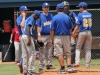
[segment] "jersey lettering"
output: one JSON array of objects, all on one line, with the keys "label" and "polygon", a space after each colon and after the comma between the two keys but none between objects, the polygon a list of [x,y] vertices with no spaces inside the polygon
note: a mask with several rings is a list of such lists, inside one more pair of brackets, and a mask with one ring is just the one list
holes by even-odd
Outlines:
[{"label": "jersey lettering", "polygon": [[51,25],[51,21],[46,21],[48,22],[44,22],[44,26]]}]

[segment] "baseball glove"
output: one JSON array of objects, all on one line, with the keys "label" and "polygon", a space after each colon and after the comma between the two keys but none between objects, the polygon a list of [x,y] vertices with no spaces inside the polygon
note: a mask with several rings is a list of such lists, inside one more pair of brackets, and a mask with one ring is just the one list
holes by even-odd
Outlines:
[{"label": "baseball glove", "polygon": [[43,42],[39,42],[37,39],[37,43],[39,47],[43,47],[44,45],[44,43]]},{"label": "baseball glove", "polygon": [[72,35],[74,38],[78,38],[79,31],[78,30]]}]

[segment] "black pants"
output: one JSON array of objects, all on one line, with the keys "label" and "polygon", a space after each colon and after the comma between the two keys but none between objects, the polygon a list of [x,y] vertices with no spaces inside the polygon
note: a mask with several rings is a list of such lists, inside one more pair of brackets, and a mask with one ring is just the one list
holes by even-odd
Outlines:
[{"label": "black pants", "polygon": [[75,64],[75,51],[76,45],[74,44],[75,45],[71,45],[71,54],[72,52],[71,57],[71,64]]}]

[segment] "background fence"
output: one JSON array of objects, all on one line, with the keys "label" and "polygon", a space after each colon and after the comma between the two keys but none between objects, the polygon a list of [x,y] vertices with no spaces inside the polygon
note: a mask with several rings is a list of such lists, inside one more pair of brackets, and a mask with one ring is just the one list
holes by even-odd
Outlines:
[{"label": "background fence", "polygon": [[[92,30],[93,39],[92,44],[92,51],[91,49],[92,53],[91,51],[92,57],[92,64],[100,64],[100,9],[88,9],[88,10],[93,16],[93,20],[92,18],[93,23]],[[85,61],[83,61],[85,57],[84,45],[83,48],[81,51],[81,57],[82,63]],[[49,12],[53,14],[53,15],[57,14],[55,10],[50,10]],[[79,10],[77,9],[73,10],[71,11],[74,11],[77,15],[79,12]],[[29,17],[31,15],[33,11],[29,11],[28,14]],[[19,12],[16,12],[17,16],[19,16]],[[41,10],[40,12],[42,12]],[[99,60],[99,61],[98,62],[98,60]]]}]

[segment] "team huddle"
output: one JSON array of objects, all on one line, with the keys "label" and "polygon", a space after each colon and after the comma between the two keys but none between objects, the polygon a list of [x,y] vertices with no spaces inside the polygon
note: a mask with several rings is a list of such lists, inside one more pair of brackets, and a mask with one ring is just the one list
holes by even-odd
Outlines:
[{"label": "team huddle", "polygon": [[[17,24],[14,30],[13,31],[12,35],[17,35],[17,38],[20,39],[16,41],[16,40],[14,41],[15,49],[15,60],[20,66],[18,67],[22,68],[20,70],[21,73],[24,73],[24,75],[38,75],[42,73],[45,66],[45,60],[47,61],[46,68],[47,69],[54,69],[54,67],[52,64],[52,55],[53,53],[55,57],[57,57],[59,64],[61,68],[56,72],[66,74],[66,72],[72,73],[78,71],[73,67],[77,67],[80,66],[80,51],[83,44],[84,43],[86,54],[85,56],[86,60],[85,64],[86,68],[90,68],[91,56],[91,48],[92,36],[91,32],[92,24],[92,14],[87,11],[87,3],[83,2],[79,3],[78,7],[80,11],[78,15],[78,16],[72,11],[69,10],[69,3],[66,1],[61,2],[63,3],[57,4],[56,9],[57,15],[53,16],[49,11],[50,6],[49,3],[43,3],[42,6],[43,13],[40,13],[38,10],[34,10],[32,14],[32,15],[27,18],[27,14],[28,10],[26,6],[21,6],[19,10],[20,12],[20,16],[18,17],[17,18],[16,22]],[[42,43],[42,46],[39,47],[39,67],[38,65],[39,70],[39,74],[38,74],[33,70],[35,69],[34,65],[36,55],[36,51],[34,41],[34,29],[35,25],[37,28],[37,41],[38,43]],[[64,64],[64,57],[66,57],[67,69],[66,71],[66,68]],[[19,51],[19,46],[21,46],[21,48],[22,52]],[[12,42],[12,38],[11,37],[10,42]],[[18,33],[19,31],[19,35]]]}]

